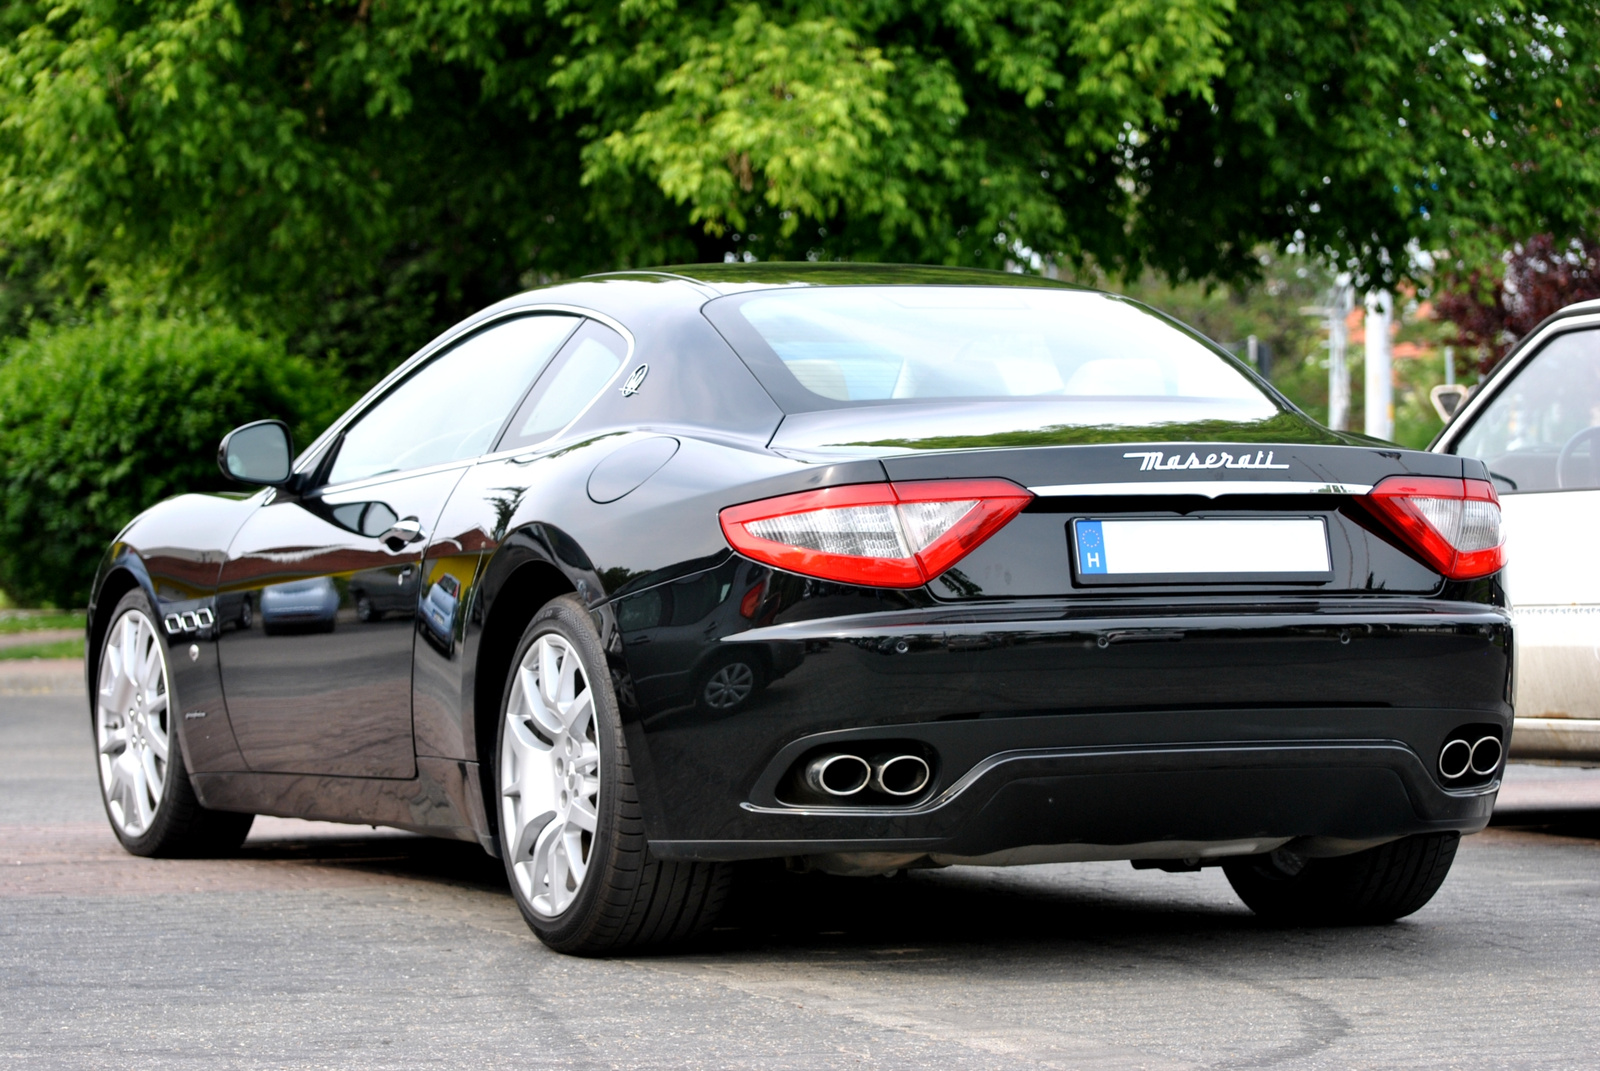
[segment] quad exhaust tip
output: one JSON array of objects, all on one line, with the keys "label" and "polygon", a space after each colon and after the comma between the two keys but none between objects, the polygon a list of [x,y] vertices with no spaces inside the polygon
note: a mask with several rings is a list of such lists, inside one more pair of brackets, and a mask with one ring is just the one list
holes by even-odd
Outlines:
[{"label": "quad exhaust tip", "polygon": [[1449,781],[1457,780],[1470,773],[1479,777],[1489,776],[1497,770],[1503,756],[1503,746],[1496,736],[1486,735],[1473,742],[1459,737],[1449,740],[1442,749],[1439,758],[1439,771],[1442,777]]},{"label": "quad exhaust tip", "polygon": [[1480,776],[1486,776],[1493,773],[1498,768],[1502,755],[1502,746],[1498,738],[1491,736],[1484,736],[1474,743],[1471,750],[1470,769],[1473,774]]},{"label": "quad exhaust tip", "polygon": [[866,760],[856,755],[845,753],[832,753],[817,757],[808,763],[805,769],[805,782],[815,790],[832,797],[845,797],[854,795],[866,788],[874,772]]},{"label": "quad exhaust tip", "polygon": [[923,791],[931,781],[931,769],[929,763],[919,755],[907,753],[886,753],[875,756],[871,761],[854,754],[840,752],[821,755],[808,762],[804,769],[804,781],[813,791],[835,798],[852,797],[869,788],[884,795],[897,798],[914,796]]},{"label": "quad exhaust tip", "polygon": [[871,763],[871,787],[877,791],[893,797],[906,797],[916,795],[926,787],[931,777],[931,770],[926,760],[915,754],[889,754],[876,756]]},{"label": "quad exhaust tip", "polygon": [[1448,780],[1455,780],[1465,775],[1471,767],[1473,746],[1465,739],[1456,738],[1447,742],[1441,751],[1439,759],[1439,768],[1441,776]]}]

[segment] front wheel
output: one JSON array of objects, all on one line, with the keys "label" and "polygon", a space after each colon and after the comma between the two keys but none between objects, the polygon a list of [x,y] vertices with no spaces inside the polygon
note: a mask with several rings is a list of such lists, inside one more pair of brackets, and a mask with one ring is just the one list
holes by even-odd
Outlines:
[{"label": "front wheel", "polygon": [[130,853],[146,856],[197,856],[227,853],[239,847],[247,834],[255,816],[208,810],[198,802],[186,770],[178,737],[177,706],[173,696],[164,634],[154,624],[158,619],[142,590],[128,592],[116,606],[100,652],[93,718],[103,804],[116,837]]},{"label": "front wheel", "polygon": [[615,697],[600,642],[583,604],[567,595],[548,604],[530,622],[517,649],[503,694],[496,765],[500,849],[513,894],[528,925],[545,944],[564,953],[598,955],[681,942],[701,933],[713,923],[726,897],[732,869],[725,864],[661,861],[650,856]]},{"label": "front wheel", "polygon": [[1460,837],[1455,831],[1406,837],[1354,854],[1332,858],[1307,858],[1283,849],[1264,855],[1250,856],[1224,863],[1224,872],[1238,896],[1258,915],[1272,922],[1299,925],[1377,924],[1393,921],[1417,911],[1430,900],[1444,881],[1455,857]]}]

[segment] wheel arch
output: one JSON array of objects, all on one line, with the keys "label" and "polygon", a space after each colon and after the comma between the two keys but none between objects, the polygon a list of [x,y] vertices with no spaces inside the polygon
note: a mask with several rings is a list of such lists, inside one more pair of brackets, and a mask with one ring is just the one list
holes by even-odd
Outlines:
[{"label": "wheel arch", "polygon": [[497,845],[498,817],[492,773],[503,689],[517,646],[529,622],[546,603],[565,594],[579,593],[585,585],[543,554],[533,552],[528,545],[509,540],[486,568],[479,596],[485,612],[473,664],[472,730],[490,842]]},{"label": "wheel arch", "polygon": [[125,594],[135,589],[143,589],[152,606],[156,605],[153,585],[143,564],[132,550],[124,548],[121,552],[110,555],[103,571],[103,577],[93,595],[87,622],[85,669],[86,688],[92,710],[97,686],[99,659],[109,627],[111,614]]}]

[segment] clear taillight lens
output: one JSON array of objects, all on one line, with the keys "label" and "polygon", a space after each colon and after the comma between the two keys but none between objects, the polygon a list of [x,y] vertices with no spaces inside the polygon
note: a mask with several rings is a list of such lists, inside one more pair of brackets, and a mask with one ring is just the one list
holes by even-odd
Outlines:
[{"label": "clear taillight lens", "polygon": [[1487,576],[1502,569],[1505,563],[1500,505],[1492,484],[1484,480],[1431,477],[1391,477],[1378,484],[1366,498],[1374,513],[1427,563],[1451,579],[1464,580]]},{"label": "clear taillight lens", "polygon": [[796,573],[860,585],[901,588],[919,587],[943,573],[1027,506],[1033,495],[1005,479],[978,479],[849,485],[793,494],[723,509],[719,521],[731,546],[748,557]]}]

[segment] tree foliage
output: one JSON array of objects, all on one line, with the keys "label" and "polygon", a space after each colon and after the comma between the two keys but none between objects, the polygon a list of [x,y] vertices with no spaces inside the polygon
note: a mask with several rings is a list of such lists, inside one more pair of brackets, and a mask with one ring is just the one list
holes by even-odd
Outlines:
[{"label": "tree foliage", "polygon": [[1410,246],[1476,256],[1514,234],[1584,232],[1600,192],[1600,157],[1589,150],[1600,121],[1600,21],[1589,3],[1462,0],[883,0],[714,3],[699,0],[210,0],[14,0],[0,7],[0,247],[49,249],[58,285],[140,306],[225,307],[249,324],[284,333],[297,351],[337,354],[356,377],[371,377],[452,317],[540,278],[662,261],[803,256],[987,265],[1090,262],[1115,273],[1232,280],[1255,273],[1259,247],[1299,248],[1385,280],[1408,272]]},{"label": "tree foliage", "polygon": [[1533,331],[1545,318],[1571,303],[1600,298],[1600,243],[1582,237],[1561,243],[1546,233],[1516,244],[1497,261],[1444,277],[1436,304],[1440,316],[1457,326],[1457,342],[1477,350],[1480,370],[1487,371],[1518,341]]},{"label": "tree foliage", "polygon": [[84,605],[95,565],[109,540],[133,515],[166,496],[185,491],[230,489],[214,462],[217,443],[231,426],[272,415],[288,421],[303,444],[335,414],[344,400],[307,359],[286,355],[281,344],[268,342],[228,325],[122,316],[14,339],[0,359],[0,588],[27,604]]}]

